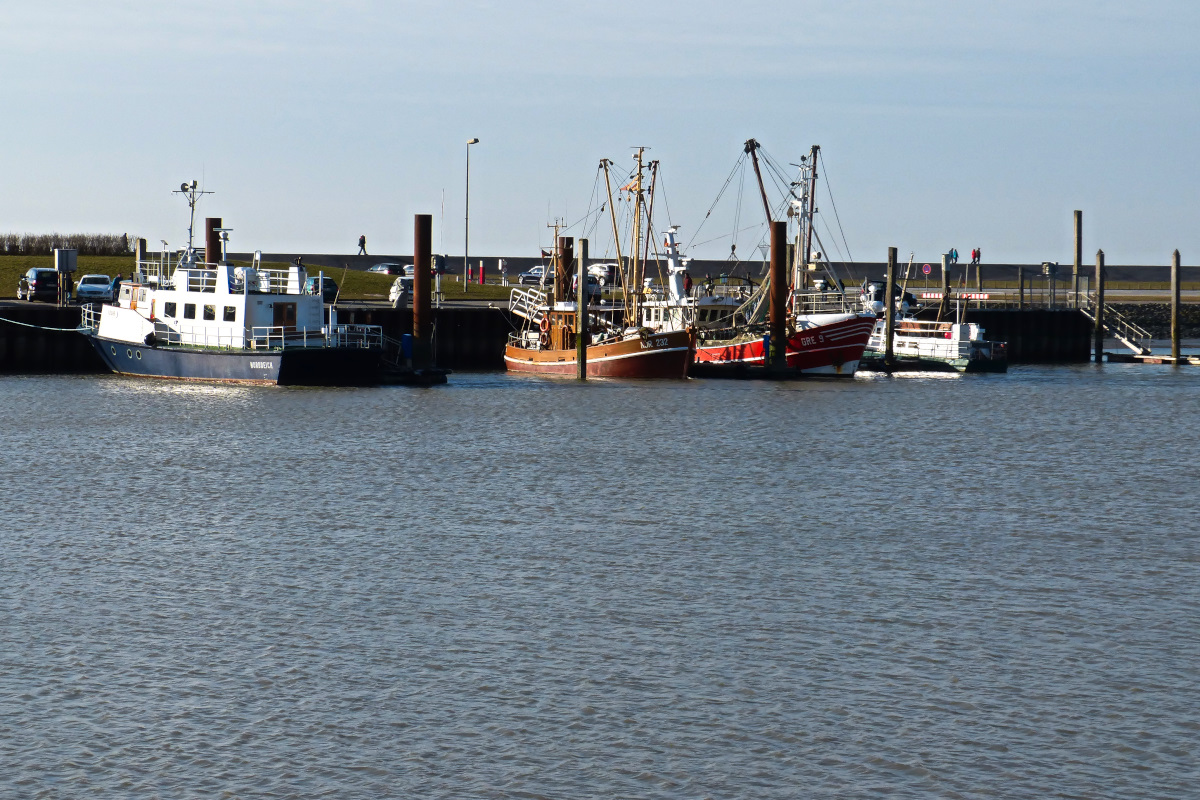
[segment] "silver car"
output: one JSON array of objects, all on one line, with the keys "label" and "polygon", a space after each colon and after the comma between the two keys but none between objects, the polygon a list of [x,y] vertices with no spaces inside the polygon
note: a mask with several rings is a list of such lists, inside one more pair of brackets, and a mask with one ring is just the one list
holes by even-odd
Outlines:
[{"label": "silver car", "polygon": [[112,278],[106,275],[98,274],[89,274],[81,277],[75,286],[75,298],[78,303],[101,302],[111,302],[113,298],[112,291]]}]

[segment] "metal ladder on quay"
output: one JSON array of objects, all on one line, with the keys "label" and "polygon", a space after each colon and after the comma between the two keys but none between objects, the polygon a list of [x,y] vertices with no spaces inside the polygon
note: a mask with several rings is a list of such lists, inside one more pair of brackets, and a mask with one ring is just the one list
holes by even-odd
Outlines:
[{"label": "metal ladder on quay", "polygon": [[[545,313],[545,297],[540,290],[514,289],[510,295],[510,312],[530,321],[534,327],[540,326]],[[620,329],[608,320],[596,314],[588,313],[589,326],[592,331],[604,331],[610,333],[616,332]]]},{"label": "metal ladder on quay", "polygon": [[[1152,338],[1150,333],[1105,303],[1103,309],[1103,329],[1137,355],[1145,355],[1151,352],[1150,348],[1144,343]],[[1089,293],[1084,304],[1080,304],[1079,308],[1090,321],[1096,323],[1096,298]]]},{"label": "metal ladder on quay", "polygon": [[540,290],[530,290],[514,288],[510,295],[510,312],[527,320],[539,326],[544,315],[543,309],[545,302],[544,296]]}]

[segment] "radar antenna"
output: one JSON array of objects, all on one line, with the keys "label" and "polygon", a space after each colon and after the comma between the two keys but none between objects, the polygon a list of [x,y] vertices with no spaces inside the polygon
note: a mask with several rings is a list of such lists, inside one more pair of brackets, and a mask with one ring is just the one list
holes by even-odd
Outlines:
[{"label": "radar antenna", "polygon": [[188,238],[187,253],[193,251],[193,234],[196,204],[202,195],[215,193],[214,192],[198,190],[197,185],[197,181],[193,180],[190,183],[186,182],[182,183],[179,190],[173,190],[173,193],[183,194],[188,203],[190,210],[190,215],[188,231]]}]

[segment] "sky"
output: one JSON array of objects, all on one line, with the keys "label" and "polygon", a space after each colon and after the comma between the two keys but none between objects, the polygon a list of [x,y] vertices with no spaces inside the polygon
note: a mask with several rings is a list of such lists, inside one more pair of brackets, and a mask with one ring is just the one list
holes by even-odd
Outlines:
[{"label": "sky", "polygon": [[[534,255],[550,242],[554,218],[574,222],[597,207],[592,198],[600,158],[628,171],[638,144],[661,163],[662,208],[697,258],[725,258],[735,227],[762,221],[749,184],[738,207],[734,190],[704,219],[751,136],[781,163],[797,163],[813,143],[823,148],[818,231],[835,232],[853,260],[883,261],[888,245],[927,261],[954,247],[963,255],[978,245],[986,261],[1031,263],[1072,258],[1072,211],[1083,210],[1085,262],[1101,247],[1111,264],[1165,264],[1176,247],[1187,264],[1200,264],[1200,4],[1183,0],[1053,0],[869,2],[862,0],[631,2],[283,0],[136,1],[0,0],[0,154],[0,232],[127,232],[176,247],[186,241],[186,204],[170,191],[191,178],[216,194],[204,197],[198,215],[222,217],[235,251],[353,253],[363,233],[371,253],[410,253],[414,213],[432,213],[435,252],[463,253],[467,139],[481,140],[470,148],[470,252],[475,255]],[[753,248],[753,231],[739,239],[740,253]]]}]

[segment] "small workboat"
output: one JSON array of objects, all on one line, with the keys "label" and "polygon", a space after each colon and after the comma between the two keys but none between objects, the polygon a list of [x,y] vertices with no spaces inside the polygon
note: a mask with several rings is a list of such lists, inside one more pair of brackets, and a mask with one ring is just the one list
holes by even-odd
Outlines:
[{"label": "small workboat", "polygon": [[870,371],[916,371],[978,373],[1003,373],[1007,371],[1007,348],[1005,342],[991,341],[984,338],[985,330],[975,323],[961,322],[961,307],[958,321],[918,319],[912,314],[917,311],[915,298],[901,286],[892,285],[893,302],[896,309],[892,345],[893,357],[891,367],[886,364],[885,281],[865,281],[860,295],[864,310],[878,314],[862,363],[862,369]]},{"label": "small workboat", "polygon": [[1007,343],[985,340],[984,329],[977,324],[919,320],[909,317],[897,317],[893,339],[893,364],[890,370],[885,366],[886,342],[885,320],[878,318],[862,361],[862,369],[872,371],[919,371],[974,373],[1003,373],[1007,371]]}]

